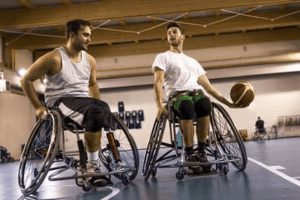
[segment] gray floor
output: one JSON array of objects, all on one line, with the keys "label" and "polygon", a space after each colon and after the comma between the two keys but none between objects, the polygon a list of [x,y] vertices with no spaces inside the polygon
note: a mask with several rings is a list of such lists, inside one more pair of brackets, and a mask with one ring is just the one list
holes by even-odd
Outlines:
[{"label": "gray floor", "polygon": [[[125,187],[118,179],[113,178],[114,185],[110,187],[100,188],[95,189],[89,192],[85,192],[75,184],[73,180],[68,181],[52,182],[45,180],[35,196],[27,197],[23,197],[18,187],[17,178],[18,162],[0,164],[0,200],[28,199],[48,199],[92,200],[108,199],[119,200],[124,199],[145,200],[186,199],[218,200],[300,200],[300,138],[281,139],[255,142],[251,141],[245,143],[249,159],[245,172],[238,172],[234,167],[230,165],[230,170],[227,176],[216,175],[204,177],[185,177],[182,181],[178,181],[175,177],[176,169],[159,169],[156,178],[149,177],[148,181],[144,181],[140,171],[135,180]],[[140,152],[142,161],[144,152]]]}]

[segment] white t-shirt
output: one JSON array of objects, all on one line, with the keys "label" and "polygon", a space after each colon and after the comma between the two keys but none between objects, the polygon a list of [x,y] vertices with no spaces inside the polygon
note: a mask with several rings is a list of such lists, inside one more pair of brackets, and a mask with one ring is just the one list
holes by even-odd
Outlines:
[{"label": "white t-shirt", "polygon": [[199,90],[199,89],[203,90],[203,87],[197,83],[198,77],[202,75],[206,74],[203,68],[199,63],[199,62],[183,53],[175,53],[170,51],[166,51],[166,52],[158,54],[155,59],[152,65],[153,72],[155,67],[157,67],[165,71],[165,77],[164,86],[167,91],[168,98],[172,92],[179,91],[188,91]]}]

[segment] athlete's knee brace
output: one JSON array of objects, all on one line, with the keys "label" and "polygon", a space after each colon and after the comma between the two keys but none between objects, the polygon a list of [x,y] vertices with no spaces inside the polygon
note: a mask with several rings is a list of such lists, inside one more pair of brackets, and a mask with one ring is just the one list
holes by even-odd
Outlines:
[{"label": "athlete's knee brace", "polygon": [[85,118],[86,118],[85,123],[86,127],[86,131],[92,132],[96,132],[106,125],[106,119],[110,112],[108,105],[107,107],[92,106],[87,112]]},{"label": "athlete's knee brace", "polygon": [[192,101],[188,100],[184,100],[180,102],[179,107],[179,111],[180,119],[186,120],[195,119],[196,115],[195,111],[194,110],[194,105]]},{"label": "athlete's knee brace", "polygon": [[203,97],[202,98],[195,102],[195,110],[197,117],[198,118],[199,118],[210,115],[211,109],[211,102],[209,98],[205,96]]}]

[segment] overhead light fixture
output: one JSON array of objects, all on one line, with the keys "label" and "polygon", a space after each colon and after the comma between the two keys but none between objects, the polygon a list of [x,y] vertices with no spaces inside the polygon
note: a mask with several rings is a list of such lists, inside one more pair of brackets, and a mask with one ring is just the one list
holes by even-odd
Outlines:
[{"label": "overhead light fixture", "polygon": [[24,69],[21,69],[17,70],[17,75],[19,76],[23,76],[26,72],[26,70]]}]

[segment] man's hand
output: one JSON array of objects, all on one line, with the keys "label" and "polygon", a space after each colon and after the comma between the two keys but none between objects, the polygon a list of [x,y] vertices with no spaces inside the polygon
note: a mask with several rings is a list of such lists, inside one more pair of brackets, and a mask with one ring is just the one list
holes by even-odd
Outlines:
[{"label": "man's hand", "polygon": [[45,107],[41,107],[43,106],[39,107],[36,109],[36,116],[40,119],[44,120],[46,117],[48,113],[47,108]]},{"label": "man's hand", "polygon": [[160,119],[162,115],[163,114],[167,114],[167,109],[162,105],[158,107],[157,114],[157,118],[156,116],[157,120],[161,120]]},{"label": "man's hand", "polygon": [[239,106],[233,103],[232,103],[228,105],[228,107],[233,108],[241,108],[241,106]]}]

